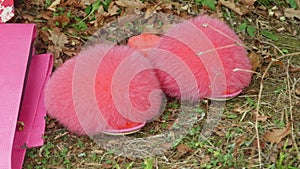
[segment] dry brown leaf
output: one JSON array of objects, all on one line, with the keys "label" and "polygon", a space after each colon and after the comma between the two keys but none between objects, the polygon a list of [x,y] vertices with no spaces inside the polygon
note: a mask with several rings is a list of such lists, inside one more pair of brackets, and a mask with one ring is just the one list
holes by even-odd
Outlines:
[{"label": "dry brown leaf", "polygon": [[270,116],[260,115],[255,111],[253,113],[253,119],[255,120],[256,117],[258,121],[265,122],[269,117]]},{"label": "dry brown leaf", "polygon": [[235,142],[235,146],[233,152],[234,159],[235,158],[237,158],[238,154],[238,150],[240,147],[245,141],[247,136],[245,135],[244,135],[237,137],[237,138]]},{"label": "dry brown leaf", "polygon": [[[105,164],[101,164],[101,168],[108,169],[112,168],[114,167],[110,164],[104,163]],[[97,163],[96,162],[96,164],[97,164]]]},{"label": "dry brown leaf", "polygon": [[161,8],[162,9],[167,9],[172,10],[173,8],[172,4],[173,5],[175,6],[179,4],[180,3],[169,1],[162,1],[164,2],[159,5]]},{"label": "dry brown leaf", "polygon": [[151,16],[158,11],[159,11],[163,9],[172,9],[172,5],[171,2],[161,2],[163,1],[159,2],[154,5],[147,7],[145,14],[145,17],[143,18],[147,19],[151,17]]},{"label": "dry brown leaf", "polygon": [[48,50],[50,52],[54,55],[55,59],[56,58],[54,63],[55,67],[59,67],[63,62],[63,61],[60,57],[60,53],[65,46],[64,45],[69,42],[67,36],[64,34],[59,32],[49,31],[50,35],[50,37],[48,39],[55,45],[49,45]]},{"label": "dry brown leaf", "polygon": [[261,57],[257,54],[254,52],[250,52],[252,53],[248,54],[248,56],[250,60],[252,66],[252,70],[255,71],[259,68],[261,67]]},{"label": "dry brown leaf", "polygon": [[246,5],[253,6],[254,4],[257,0],[240,0],[240,2]]},{"label": "dry brown leaf", "polygon": [[45,127],[48,129],[50,129],[55,127],[56,126],[55,122],[52,122]]},{"label": "dry brown leaf", "polygon": [[282,129],[275,129],[271,131],[267,131],[264,135],[263,137],[267,142],[276,143],[276,144],[278,143],[285,137],[291,133],[291,125],[289,122],[286,127]]},{"label": "dry brown leaf", "polygon": [[[83,6],[88,6],[96,2],[98,0],[80,0],[80,4]],[[71,2],[69,3],[77,2],[73,0],[68,0],[66,0]]]},{"label": "dry brown leaf", "polygon": [[248,107],[243,108],[239,106],[237,106],[237,107],[233,109],[233,112],[237,113],[242,114],[249,111],[251,109]]},{"label": "dry brown leaf", "polygon": [[150,7],[146,9],[145,16],[144,18],[147,19],[151,17],[152,15],[153,17],[153,13],[156,11],[157,5]]},{"label": "dry brown leaf", "polygon": [[140,9],[144,8],[145,6],[146,5],[142,2],[138,0],[117,0],[115,3],[120,6],[123,7],[134,7]]},{"label": "dry brown leaf", "polygon": [[293,73],[300,72],[300,67],[291,67],[290,66],[289,71]]},{"label": "dry brown leaf", "polygon": [[68,18],[66,14],[58,16],[57,16],[53,18],[54,23],[58,22],[58,23],[62,28],[63,25],[67,25],[70,21],[69,16]]},{"label": "dry brown leaf", "polygon": [[118,6],[122,7],[126,7],[126,12],[128,13],[132,13],[136,11],[139,11],[145,8],[147,6],[144,3],[139,0],[118,0],[115,2]]},{"label": "dry brown leaf", "polygon": [[220,137],[224,137],[226,134],[224,130],[225,129],[219,128],[221,127],[216,127],[214,130],[215,133]]},{"label": "dry brown leaf", "polygon": [[287,8],[284,10],[284,14],[287,18],[291,18],[295,17],[299,19],[300,19],[300,10],[296,10],[292,8]]},{"label": "dry brown leaf", "polygon": [[278,154],[276,153],[272,153],[269,158],[270,160],[270,162],[275,163],[276,163],[276,162],[278,158]]},{"label": "dry brown leaf", "polygon": [[298,96],[300,96],[300,88],[299,88],[295,90],[295,94]]},{"label": "dry brown leaf", "polygon": [[299,10],[300,7],[300,0],[295,0]]},{"label": "dry brown leaf", "polygon": [[257,120],[263,122],[268,121],[266,120],[270,117],[269,116],[259,115],[258,117],[257,115]]},{"label": "dry brown leaf", "polygon": [[100,6],[97,11],[96,20],[94,24],[96,28],[97,27],[99,26],[97,25],[103,25],[104,23],[105,16],[106,17],[110,15],[106,12],[105,11],[103,7],[104,6]]},{"label": "dry brown leaf", "polygon": [[[55,63],[56,65],[60,65],[63,61],[60,57],[58,56],[60,56],[60,52],[62,52],[62,49],[57,46],[50,45],[49,47],[48,45],[48,50],[51,54],[52,53],[55,58]],[[60,61],[59,61],[56,59],[61,59]]]},{"label": "dry brown leaf", "polygon": [[250,12],[250,10],[249,10],[244,6],[235,4],[234,2],[222,0],[219,0],[220,3],[224,6],[230,9],[240,15],[241,15],[241,16],[246,14]]},{"label": "dry brown leaf", "polygon": [[284,63],[280,60],[276,60],[278,61],[273,61],[273,65],[275,65],[280,66],[283,70],[285,68]]},{"label": "dry brown leaf", "polygon": [[36,30],[38,31],[38,34],[41,39],[45,42],[47,42],[49,39],[49,32],[45,30],[40,29]]},{"label": "dry brown leaf", "polygon": [[286,145],[286,147],[290,147],[294,144],[293,143],[292,139],[286,139],[288,140],[283,140],[279,143],[277,144],[277,148],[279,151],[282,150]]},{"label": "dry brown leaf", "polygon": [[[87,8],[85,7],[89,5],[84,5],[84,3],[82,3],[83,0],[75,0],[77,1],[71,0],[64,0],[60,5],[60,7],[67,8],[71,7],[74,8],[83,8],[81,9]],[[84,0],[85,1],[86,4],[88,0]],[[93,2],[89,4],[90,6]],[[94,0],[95,3],[96,0]]]},{"label": "dry brown leaf", "polygon": [[[258,144],[257,139],[255,139],[252,141],[252,145],[251,143],[252,147],[254,147],[256,150],[258,148]],[[259,141],[259,144],[262,150],[263,149],[265,148],[265,142],[261,141]]]},{"label": "dry brown leaf", "polygon": [[61,2],[61,0],[56,0],[52,2],[52,3],[47,9],[54,11],[56,11],[56,6],[60,4]]},{"label": "dry brown leaf", "polygon": [[44,6],[45,2],[46,1],[36,0],[32,0],[28,2],[32,5],[43,6]]},{"label": "dry brown leaf", "polygon": [[31,23],[36,22],[34,20],[36,19],[32,16],[28,14],[22,14],[22,18],[30,22],[29,23],[33,22]]},{"label": "dry brown leaf", "polygon": [[52,18],[52,13],[54,12],[50,11],[47,11],[40,13],[37,15],[36,14],[36,18],[42,18],[46,20],[51,20]]},{"label": "dry brown leaf", "polygon": [[176,158],[178,159],[184,155],[190,152],[192,152],[192,149],[187,146],[188,145],[183,144],[179,144],[176,149],[177,149],[178,153],[177,157]]},{"label": "dry brown leaf", "polygon": [[65,48],[63,51],[63,53],[70,57],[70,58],[78,54],[79,52],[79,51],[73,48]]},{"label": "dry brown leaf", "polygon": [[108,14],[111,16],[115,15],[119,13],[118,10],[119,12],[119,7],[115,6],[117,5],[113,5],[109,7],[108,10]]},{"label": "dry brown leaf", "polygon": [[50,35],[49,40],[53,42],[54,45],[59,47],[62,48],[63,48],[65,44],[69,42],[67,36],[63,33],[51,31],[49,31]]},{"label": "dry brown leaf", "polygon": [[201,166],[205,164],[210,162],[210,160],[211,160],[209,155],[205,155],[201,161],[201,163],[200,161]]}]

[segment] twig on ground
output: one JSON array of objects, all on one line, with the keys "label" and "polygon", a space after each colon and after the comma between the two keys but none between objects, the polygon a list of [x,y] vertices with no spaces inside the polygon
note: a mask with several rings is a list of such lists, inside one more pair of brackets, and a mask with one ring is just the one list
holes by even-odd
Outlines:
[{"label": "twig on ground", "polygon": [[300,52],[294,52],[296,53],[284,54],[281,56],[275,59],[279,60],[282,59],[286,57],[297,56],[295,55],[300,55]]},{"label": "twig on ground", "polygon": [[300,154],[297,143],[295,137],[294,130],[293,113],[293,109],[292,96],[292,92],[290,91],[293,90],[294,86],[293,86],[291,90],[291,87],[291,86],[290,82],[291,78],[289,74],[289,69],[288,69],[290,64],[290,60],[289,58],[287,68],[286,68],[287,84],[288,91],[289,105],[290,120],[291,124],[291,133],[294,147],[295,147],[297,154],[298,160],[300,160]]},{"label": "twig on ground", "polygon": [[[299,82],[300,84],[300,79],[299,77],[296,81],[295,79],[294,85],[293,83],[292,91],[294,91],[296,90],[296,86]],[[296,99],[299,99],[300,101],[300,97],[297,96],[295,92],[293,93],[293,97]]]},{"label": "twig on ground", "polygon": [[257,104],[256,109],[255,126],[256,136],[258,151],[259,163],[259,167],[262,168],[261,150],[260,143],[260,138],[258,128],[258,123],[259,123],[258,119],[261,102],[261,100],[262,92],[264,87],[263,83],[264,79],[266,76],[269,70],[272,65],[274,60],[271,60],[271,61],[267,67],[261,78],[260,85],[260,89],[259,91]]},{"label": "twig on ground", "polygon": [[[266,69],[263,74],[261,78],[260,84],[260,88],[259,91],[257,104],[256,109],[255,127],[257,143],[258,150],[259,164],[259,168],[262,168],[261,150],[260,142],[260,138],[258,128],[258,123],[259,123],[258,119],[261,102],[261,99],[262,93],[264,86],[263,81],[264,83],[264,78],[265,78],[268,72],[274,61],[278,60],[273,58],[272,58]],[[279,46],[278,48],[275,44],[269,42],[263,41],[261,41],[261,42],[272,46],[280,52],[283,57],[284,55],[284,53],[280,50]]]}]

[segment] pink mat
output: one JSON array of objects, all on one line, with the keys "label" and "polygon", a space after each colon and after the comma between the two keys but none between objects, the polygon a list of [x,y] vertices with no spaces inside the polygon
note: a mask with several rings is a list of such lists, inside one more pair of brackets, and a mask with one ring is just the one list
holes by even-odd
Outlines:
[{"label": "pink mat", "polygon": [[[30,58],[30,54],[34,54],[34,49],[31,48],[35,36],[35,26],[32,24],[0,24],[0,97],[0,169],[17,169],[22,168],[22,166],[26,151],[25,147],[33,147],[43,145],[43,140],[42,136],[45,129],[45,119],[46,111],[43,105],[43,91],[44,85],[52,70],[53,60],[51,54],[34,55]],[[21,131],[17,127],[17,121],[24,123],[24,127]]]}]

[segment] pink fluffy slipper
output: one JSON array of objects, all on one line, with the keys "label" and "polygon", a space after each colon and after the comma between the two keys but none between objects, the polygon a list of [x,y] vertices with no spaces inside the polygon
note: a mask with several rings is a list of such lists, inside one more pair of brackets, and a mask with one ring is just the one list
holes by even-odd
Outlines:
[{"label": "pink fluffy slipper", "polygon": [[160,84],[153,70],[151,63],[143,57],[141,53],[124,46],[113,47],[97,45],[84,50],[77,56],[67,61],[63,66],[56,70],[46,85],[45,94],[45,104],[49,115],[55,118],[68,129],[78,134],[86,134],[93,135],[101,132],[113,134],[124,133],[130,133],[139,129],[144,126],[147,121],[151,120],[159,115],[162,101],[162,92],[160,89]]},{"label": "pink fluffy slipper", "polygon": [[[167,31],[162,37],[160,41],[154,41],[152,49],[147,51],[149,53],[147,57],[152,63],[156,69],[158,69],[157,73],[164,90],[168,95],[186,100],[190,100],[194,101],[203,98],[220,99],[224,99],[236,96],[250,83],[252,74],[247,70],[251,70],[251,65],[241,41],[235,33],[222,21],[206,16],[200,16],[176,25]],[[131,39],[130,46],[140,50],[142,47],[135,47],[142,42],[133,43]]]}]

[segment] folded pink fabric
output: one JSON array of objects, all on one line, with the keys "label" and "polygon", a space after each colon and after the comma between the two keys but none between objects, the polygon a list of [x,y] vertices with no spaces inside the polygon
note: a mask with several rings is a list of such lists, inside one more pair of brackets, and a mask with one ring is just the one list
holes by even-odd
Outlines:
[{"label": "folded pink fabric", "polygon": [[[43,140],[42,136],[45,129],[45,118],[46,112],[43,105],[43,93],[44,85],[52,70],[53,60],[51,54],[43,54],[30,57],[30,55],[34,54],[34,50],[31,48],[35,35],[35,25],[31,24],[0,24],[0,94],[0,137],[0,169],[8,169],[12,168],[15,169],[22,168],[23,161],[25,156],[26,147],[33,147],[43,145]],[[24,124],[23,129],[16,128],[18,120]]]},{"label": "folded pink fabric", "polygon": [[52,69],[52,58],[50,54],[44,54],[40,55],[32,56],[32,60],[30,65],[27,84],[26,83],[26,88],[19,118],[19,120],[25,124],[23,130],[16,130],[14,142],[13,146],[12,159],[12,169],[22,168],[23,163],[26,151],[26,147],[30,148],[43,145],[44,141],[42,137],[44,133],[45,129],[45,121],[46,111],[44,107],[43,98],[44,98],[43,93],[44,85],[50,74]]}]

